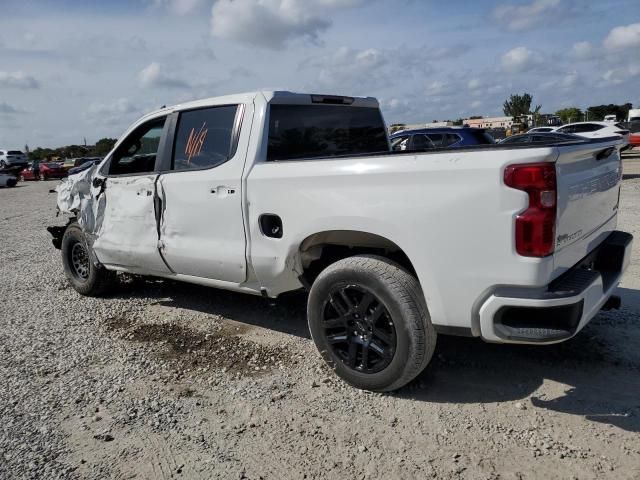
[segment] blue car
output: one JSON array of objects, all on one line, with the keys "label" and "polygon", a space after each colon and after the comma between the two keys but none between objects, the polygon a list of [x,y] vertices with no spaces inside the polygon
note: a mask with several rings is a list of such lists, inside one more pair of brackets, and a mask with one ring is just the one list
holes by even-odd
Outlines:
[{"label": "blue car", "polygon": [[468,146],[494,144],[496,140],[484,130],[480,128],[460,127],[439,127],[435,128],[430,128],[411,130],[405,130],[397,132],[390,136],[391,148],[396,151],[413,150],[420,150],[438,148],[452,148]]}]

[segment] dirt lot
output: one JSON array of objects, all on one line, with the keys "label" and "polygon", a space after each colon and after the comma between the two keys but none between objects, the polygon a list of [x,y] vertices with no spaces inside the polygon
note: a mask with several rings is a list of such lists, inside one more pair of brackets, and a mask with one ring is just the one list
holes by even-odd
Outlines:
[{"label": "dirt lot", "polygon": [[[274,301],[164,281],[129,280],[109,299],[80,298],[64,281],[59,253],[52,248],[45,226],[64,221],[54,216],[54,196],[47,193],[57,182],[39,182],[0,191],[0,439],[0,478],[349,478],[580,478],[640,479],[640,241],[635,244],[633,264],[622,285],[623,310],[602,313],[573,341],[550,347],[517,347],[486,344],[479,340],[440,337],[434,361],[418,379],[400,391],[389,395],[367,394],[345,386],[325,369],[311,342],[304,319],[305,296],[293,295]],[[640,178],[631,178],[624,181],[620,227],[640,237]]]}]

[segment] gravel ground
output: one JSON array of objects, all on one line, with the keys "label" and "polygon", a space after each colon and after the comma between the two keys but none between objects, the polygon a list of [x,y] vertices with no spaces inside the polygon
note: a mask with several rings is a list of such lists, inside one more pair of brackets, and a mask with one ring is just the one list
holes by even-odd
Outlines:
[{"label": "gravel ground", "polygon": [[[360,392],[341,383],[322,364],[305,327],[305,296],[291,295],[275,301],[164,281],[127,279],[114,295],[105,299],[85,299],[69,288],[63,276],[59,252],[52,247],[45,226],[65,223],[54,214],[54,195],[47,192],[56,182],[38,182],[0,190],[0,376],[0,478],[266,478],[514,478],[640,478],[640,267],[638,260],[640,242],[636,242],[633,263],[621,287],[622,311],[601,313],[579,336],[564,344],[546,347],[494,346],[475,339],[440,337],[433,362],[418,379],[395,394],[382,395]],[[624,181],[620,227],[640,237],[640,178]]]}]

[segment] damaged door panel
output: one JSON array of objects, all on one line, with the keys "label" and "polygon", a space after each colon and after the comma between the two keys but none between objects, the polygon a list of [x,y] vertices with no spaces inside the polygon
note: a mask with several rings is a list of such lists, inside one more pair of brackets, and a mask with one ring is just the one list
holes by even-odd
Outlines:
[{"label": "damaged door panel", "polygon": [[158,237],[155,208],[155,185],[157,174],[150,174],[141,176],[117,178],[109,178],[107,187],[104,192],[105,202],[108,206],[105,211],[101,229],[93,245],[96,254],[100,262],[106,265],[117,266],[125,266],[130,270],[142,269],[162,273],[170,273],[158,250]]},{"label": "damaged door panel", "polygon": [[241,179],[246,155],[237,148],[239,130],[244,109],[235,104],[181,112],[175,137],[175,144],[170,171],[161,173],[158,188],[158,193],[162,206],[160,218],[160,250],[167,263],[175,273],[242,284],[246,279],[245,234],[242,210]]}]

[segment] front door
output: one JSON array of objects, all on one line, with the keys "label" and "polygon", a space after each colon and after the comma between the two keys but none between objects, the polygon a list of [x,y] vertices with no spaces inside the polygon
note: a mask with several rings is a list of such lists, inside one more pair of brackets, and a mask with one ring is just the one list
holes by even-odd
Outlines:
[{"label": "front door", "polygon": [[161,117],[142,124],[123,140],[103,167],[101,173],[105,174],[103,192],[99,195],[105,195],[103,217],[93,248],[99,261],[106,265],[124,268],[142,273],[170,273],[159,252],[155,205],[157,172],[155,166],[162,140],[166,134],[166,117]]},{"label": "front door", "polygon": [[247,145],[248,130],[240,137],[242,118],[250,118],[252,106],[232,105],[217,106],[180,112],[177,122],[172,159],[168,171],[162,172],[159,181],[158,190],[163,206],[160,224],[160,244],[163,257],[175,273],[242,284],[246,279],[246,244],[242,205],[242,177],[247,147],[238,149],[238,145]]}]

